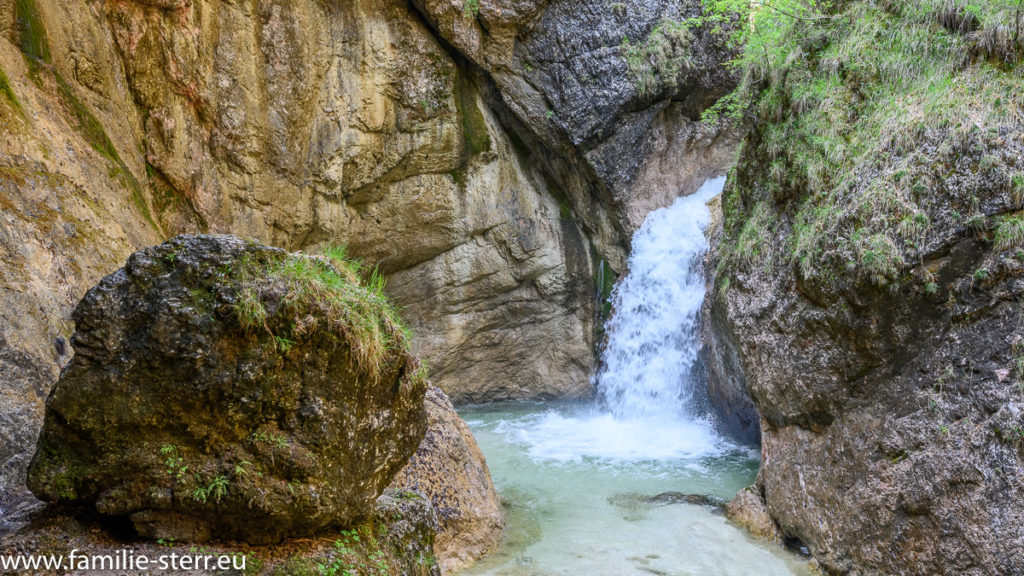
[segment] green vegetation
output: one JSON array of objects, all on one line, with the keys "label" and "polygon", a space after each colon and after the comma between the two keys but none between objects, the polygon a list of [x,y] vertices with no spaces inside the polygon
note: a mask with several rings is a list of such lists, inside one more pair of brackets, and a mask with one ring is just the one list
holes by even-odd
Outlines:
[{"label": "green vegetation", "polygon": [[287,448],[289,444],[288,439],[284,435],[264,432],[257,432],[249,435],[249,441],[254,444],[259,443],[264,443],[269,444],[277,448]]},{"label": "green vegetation", "polygon": [[634,44],[629,38],[623,38],[620,48],[639,92],[643,96],[654,95],[663,89],[676,87],[681,73],[692,65],[692,58],[690,47],[693,38],[689,22],[678,22],[663,18],[651,31],[643,41]]},{"label": "green vegetation", "polygon": [[165,456],[165,464],[167,468],[167,473],[179,481],[183,481],[186,477],[189,468],[184,463],[184,459],[179,455],[176,447],[172,445],[166,444],[161,447],[160,451],[161,455]]},{"label": "green vegetation", "polygon": [[[190,468],[176,446],[169,444],[163,444],[160,449],[160,455],[164,456],[167,474],[172,477],[178,486],[186,490],[187,494],[197,502],[206,504],[211,498],[216,502],[220,502],[228,493],[229,478],[224,475],[218,475],[207,481],[199,472],[189,473]],[[235,473],[234,478],[241,479],[248,475],[249,471],[247,467],[252,465],[247,461],[242,461],[234,466]],[[187,487],[191,485],[191,490]]]},{"label": "green vegetation", "polygon": [[901,462],[907,458],[908,454],[903,450],[897,450],[886,454],[891,464],[897,464]]},{"label": "green vegetation", "polygon": [[[327,248],[323,256],[287,254],[261,262],[245,259],[240,270],[234,271],[240,281],[237,302],[233,310],[238,321],[248,331],[264,331],[270,334],[276,347],[284,353],[319,329],[327,329],[348,341],[355,365],[370,375],[379,375],[385,364],[394,358],[393,350],[408,350],[411,336],[384,292],[385,280],[375,269],[367,274],[360,262],[347,257],[343,246]],[[272,302],[276,311],[274,317],[269,316],[267,305]]]},{"label": "green vegetation", "polygon": [[1013,217],[1004,219],[997,224],[995,229],[994,242],[996,249],[1001,251],[1010,250],[1024,246],[1024,219],[1017,217]]},{"label": "green vegetation", "polygon": [[[393,561],[409,551],[399,548],[400,543],[391,541],[386,524],[368,521],[360,525],[347,530],[342,530],[334,541],[326,558],[302,558],[294,559],[279,567],[272,573],[276,576],[389,576],[393,574],[407,573],[404,567],[394,565]],[[416,574],[427,575],[437,562],[432,554],[419,553],[416,557]]]},{"label": "green vegetation", "polygon": [[482,112],[477,104],[476,91],[469,78],[464,74],[458,74],[456,80],[456,104],[462,123],[465,155],[470,159],[491,149],[491,142],[485,119]]},{"label": "green vegetation", "polygon": [[479,12],[480,5],[479,0],[463,0],[463,14],[465,19],[471,19],[475,17]]},{"label": "green vegetation", "polygon": [[54,71],[59,96],[64,105],[72,114],[77,124],[77,130],[95,150],[108,159],[120,166],[123,170],[127,171],[116,149],[106,133],[102,125],[83,102],[79,99],[72,88],[59,72]]},{"label": "green vegetation", "polygon": [[218,476],[212,479],[208,484],[203,485],[200,475],[196,474],[196,481],[201,484],[194,489],[192,493],[192,498],[197,502],[206,504],[209,498],[213,498],[215,502],[220,502],[227,494],[228,479],[224,476]]},{"label": "green vegetation", "polygon": [[619,276],[610,266],[605,259],[600,256],[594,249],[592,255],[593,264],[595,267],[594,281],[598,303],[598,315],[602,324],[605,320],[610,317],[612,303],[611,301],[614,288]]},{"label": "green vegetation", "polygon": [[24,113],[14,91],[6,74],[2,68],[0,68],[0,96],[7,100],[12,107],[19,115],[24,116]]},{"label": "green vegetation", "polygon": [[764,205],[758,205],[740,231],[737,238],[735,254],[738,262],[742,265],[748,267],[759,260],[769,245],[764,235],[769,226],[770,214]]},{"label": "green vegetation", "polygon": [[1012,201],[1018,205],[1024,202],[1024,174],[1016,174],[1011,177],[1011,187]]},{"label": "green vegetation", "polygon": [[[753,7],[748,0],[705,0],[705,19],[731,31],[733,42],[742,47],[734,64],[741,75],[741,85],[712,108],[706,118],[729,117],[751,129],[723,198],[724,226],[723,267],[765,265],[781,257],[805,279],[827,289],[842,277],[890,287],[911,279],[907,266],[919,265],[937,225],[961,224],[984,239],[989,236],[991,206],[1024,200],[1024,182],[999,130],[1018,122],[1024,103],[1024,49],[1019,24],[1024,7],[1018,0],[869,2],[862,0],[766,0]],[[1006,219],[996,227],[996,245],[1014,248],[1022,230]],[[787,237],[790,245],[786,255],[758,252],[759,237]],[[933,278],[921,273],[926,291]],[[956,184],[949,179],[955,172],[963,175]],[[1004,188],[984,183],[1005,182]],[[750,25],[732,26],[737,19]]]},{"label": "green vegetation", "polygon": [[45,30],[34,0],[15,0],[15,16],[19,39],[19,46],[31,66],[41,63],[50,64],[52,63],[50,50]]}]

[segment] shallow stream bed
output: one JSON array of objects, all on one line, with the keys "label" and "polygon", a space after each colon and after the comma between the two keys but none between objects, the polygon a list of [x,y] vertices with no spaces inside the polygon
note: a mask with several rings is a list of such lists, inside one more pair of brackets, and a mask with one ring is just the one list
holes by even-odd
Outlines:
[{"label": "shallow stream bed", "polygon": [[757,447],[740,446],[718,437],[703,421],[620,420],[594,410],[591,404],[505,404],[461,409],[485,455],[505,507],[506,535],[500,550],[463,574],[535,576],[564,575],[596,576],[657,575],[674,576],[802,576],[810,574],[799,557],[753,540],[711,506],[669,502],[670,496],[653,502],[649,498],[668,492],[707,495],[726,500],[755,479],[758,463]]}]

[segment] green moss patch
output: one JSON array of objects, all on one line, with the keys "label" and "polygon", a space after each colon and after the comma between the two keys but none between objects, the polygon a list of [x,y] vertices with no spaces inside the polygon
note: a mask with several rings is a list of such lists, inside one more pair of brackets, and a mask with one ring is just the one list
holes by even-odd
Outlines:
[{"label": "green moss patch", "polygon": [[3,97],[19,115],[24,116],[21,106],[15,94],[8,78],[6,74],[2,68],[0,68],[0,97]]},{"label": "green moss patch", "polygon": [[468,78],[463,74],[458,74],[456,81],[456,102],[462,123],[465,151],[469,160],[491,149],[491,142],[485,119],[476,101],[476,91]]},{"label": "green moss patch", "polygon": [[20,49],[29,58],[48,64],[52,63],[50,49],[45,28],[36,6],[34,0],[16,0],[15,5],[16,24],[18,32]]},{"label": "green moss patch", "polygon": [[77,96],[72,88],[59,72],[54,71],[59,97],[66,108],[72,115],[76,123],[76,129],[97,152],[115,163],[123,164],[116,149],[99,121],[88,108]]},{"label": "green moss patch", "polygon": [[[403,551],[397,550],[388,537],[388,528],[386,524],[371,520],[349,530],[343,530],[333,542],[332,549],[322,557],[298,558],[277,567],[270,573],[274,576],[389,576],[400,573],[405,573],[403,564],[410,562],[396,562]],[[414,563],[424,576],[430,573],[430,569],[437,562],[432,554],[419,554]]]}]

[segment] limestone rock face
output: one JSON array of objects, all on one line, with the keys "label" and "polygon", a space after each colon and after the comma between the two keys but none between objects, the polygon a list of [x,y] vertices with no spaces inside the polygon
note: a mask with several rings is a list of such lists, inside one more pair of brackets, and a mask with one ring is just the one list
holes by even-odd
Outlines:
[{"label": "limestone rock face", "polygon": [[[1021,299],[1024,295],[1024,261],[949,219],[949,213],[979,197],[990,215],[1021,210],[1008,204],[1001,186],[961,175],[942,190],[954,198],[939,196],[929,217],[934,224],[919,260],[937,286],[933,295],[912,279],[895,288],[883,288],[845,278],[838,293],[815,279],[802,278],[780,261],[732,274],[727,289],[712,290],[711,327],[720,355],[719,374],[737,374],[761,415],[763,492],[769,512],[785,536],[800,539],[829,571],[842,574],[1024,574],[1024,440],[1016,431],[1024,430],[1024,338]],[[770,249],[777,259],[789,240],[782,235]],[[1023,150],[1019,132],[1012,146],[1018,155]]]},{"label": "limestone rock face", "polygon": [[[71,311],[88,288],[122,264],[135,249],[161,241],[162,231],[148,220],[143,188],[130,174],[144,174],[143,158],[136,146],[129,145],[136,117],[129,94],[108,88],[124,82],[105,26],[92,21],[85,3],[59,2],[38,6],[48,25],[50,54],[36,72],[21,51],[18,21],[27,3],[0,2],[0,84],[9,88],[0,90],[0,334],[0,511],[16,491],[24,490],[25,474],[39,430],[46,397],[73,351],[68,341],[72,331]],[[117,142],[114,155],[103,143],[107,135]],[[86,88],[78,80],[103,78]]]},{"label": "limestone rock face", "polygon": [[770,515],[765,504],[763,496],[756,487],[752,486],[739,491],[726,507],[726,515],[731,521],[747,530],[754,536],[779,545],[783,544],[783,539],[778,527]]},{"label": "limestone rock face", "polygon": [[726,128],[711,129],[699,121],[701,112],[736,84],[725,64],[731,57],[723,34],[714,33],[709,26],[690,29],[681,23],[701,13],[702,2],[691,0],[609,3],[599,0],[533,0],[525,2],[481,0],[474,11],[459,0],[413,0],[439,35],[489,76],[514,119],[520,135],[549,154],[536,154],[533,159],[546,166],[580,218],[589,236],[616,270],[623,271],[629,238],[649,210],[667,205],[678,196],[694,191],[706,178],[724,173],[735,139]]},{"label": "limestone rock face", "polygon": [[443,572],[452,573],[469,566],[479,558],[497,548],[501,540],[503,523],[499,498],[494,488],[485,459],[467,425],[458,415],[445,395],[438,387],[430,386],[426,396],[426,408],[428,420],[427,432],[419,448],[392,483],[392,488],[412,490],[424,494],[433,504],[438,513],[439,530],[434,543],[434,553]]},{"label": "limestone rock face", "polygon": [[337,261],[296,255],[227,236],[184,236],[134,254],[123,267],[89,291],[75,311],[74,356],[47,402],[43,431],[29,473],[29,488],[42,499],[90,507],[104,515],[129,517],[139,533],[147,537],[199,541],[214,538],[267,542],[348,523],[364,515],[420,443],[427,425],[423,405],[426,384],[384,302],[372,302],[372,291],[357,286]]},{"label": "limestone rock face", "polygon": [[[718,262],[713,249],[705,255],[704,268],[707,290],[702,310],[700,359],[708,373],[706,384],[709,400],[719,421],[732,436],[745,441],[760,443],[760,417],[750,395],[741,356],[734,336],[729,333],[726,322],[721,316],[722,309],[711,305],[715,300],[715,291],[720,289],[721,283],[716,281],[715,274]],[[722,239],[722,214],[721,195],[708,203],[711,215],[711,222],[706,232],[710,247],[717,246]],[[749,500],[740,500],[747,509]]]},{"label": "limestone rock face", "polygon": [[[159,6],[146,2],[121,2],[105,7],[105,23],[125,64],[126,83],[144,119],[139,143],[144,149],[157,217],[169,232],[209,231],[241,234],[293,250],[345,242],[351,252],[391,277],[390,292],[412,321],[417,351],[432,367],[434,380],[458,401],[586,395],[593,348],[593,263],[599,256],[570,212],[564,214],[540,170],[522,161],[483,96],[485,79],[459,66],[403,0],[323,3],[312,0],[265,1],[243,5],[215,0]],[[488,378],[499,365],[507,378]],[[540,354],[558,343],[556,354]]]},{"label": "limestone rock face", "polygon": [[8,129],[0,134],[0,275],[0,372],[0,505],[24,486],[25,470],[42,417],[43,401],[70,356],[71,311],[86,289],[118,267],[131,252],[181,233],[234,233],[292,250],[340,244],[388,277],[388,288],[415,333],[414,349],[430,366],[433,380],[456,402],[589,395],[599,306],[616,272],[622,272],[630,234],[646,211],[684,194],[727,164],[733,136],[699,123],[699,111],[734,82],[716,63],[728,57],[717,38],[702,30],[685,33],[674,23],[697,10],[697,0],[605,5],[597,1],[514,2],[481,0],[478,13],[467,13],[464,2],[269,0],[132,0],[98,3],[83,0],[0,0],[0,87],[0,116]]}]

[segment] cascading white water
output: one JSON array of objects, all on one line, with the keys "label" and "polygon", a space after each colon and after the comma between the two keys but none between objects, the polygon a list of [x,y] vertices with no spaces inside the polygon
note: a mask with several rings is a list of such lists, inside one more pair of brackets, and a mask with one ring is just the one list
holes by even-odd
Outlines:
[{"label": "cascading white water", "polygon": [[695,194],[679,199],[671,206],[652,212],[633,237],[627,275],[613,293],[613,316],[607,325],[609,337],[602,358],[602,368],[597,376],[597,390],[603,406],[618,418],[685,418],[687,405],[693,394],[692,371],[699,348],[699,317],[705,290],[701,261],[706,249],[705,230],[711,219],[706,202],[722,191],[725,177],[707,181]]},{"label": "cascading white water", "polygon": [[613,293],[614,313],[608,325],[609,338],[596,381],[600,400],[595,408],[578,410],[572,414],[551,410],[532,419],[507,424],[535,458],[562,461],[596,458],[609,461],[664,462],[718,455],[735,447],[717,435],[710,424],[689,414],[687,402],[692,395],[693,384],[690,373],[698,353],[697,323],[705,288],[699,262],[706,249],[705,229],[711,218],[706,202],[721,191],[725,178],[709,180],[693,195],[678,199],[672,206],[652,212],[635,235],[627,275]]}]

